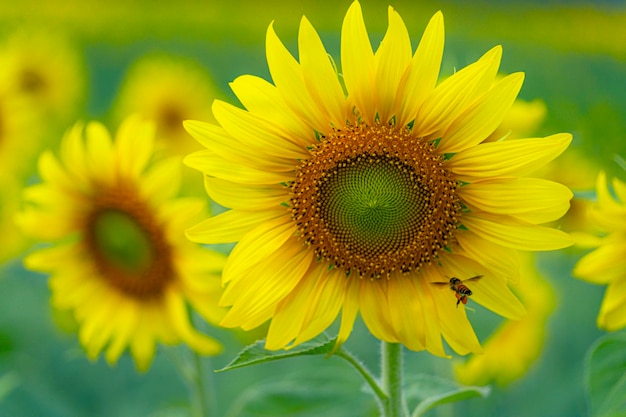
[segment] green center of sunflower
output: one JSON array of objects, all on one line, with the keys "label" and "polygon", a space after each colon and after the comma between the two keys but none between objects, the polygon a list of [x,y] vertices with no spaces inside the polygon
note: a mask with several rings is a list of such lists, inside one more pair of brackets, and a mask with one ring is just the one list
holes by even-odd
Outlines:
[{"label": "green center of sunflower", "polygon": [[93,223],[95,242],[99,251],[109,264],[125,272],[131,274],[136,274],[146,270],[152,262],[154,254],[148,237],[143,229],[129,214],[118,210],[104,209],[95,218]]},{"label": "green center of sunflower", "polygon": [[392,126],[374,125],[357,125],[334,131],[311,151],[311,157],[302,163],[292,184],[291,206],[293,219],[297,223],[300,236],[313,248],[319,257],[350,273],[377,278],[388,275],[397,270],[406,273],[432,261],[441,249],[446,247],[458,223],[457,218],[460,208],[459,200],[456,195],[456,181],[444,167],[442,158],[430,143],[412,136],[409,129]]},{"label": "green center of sunflower", "polygon": [[156,222],[149,207],[131,191],[118,189],[106,192],[94,200],[93,209],[86,219],[85,236],[86,247],[100,275],[110,284],[128,295],[138,298],[160,295],[172,276],[171,251],[167,243],[161,226]]}]

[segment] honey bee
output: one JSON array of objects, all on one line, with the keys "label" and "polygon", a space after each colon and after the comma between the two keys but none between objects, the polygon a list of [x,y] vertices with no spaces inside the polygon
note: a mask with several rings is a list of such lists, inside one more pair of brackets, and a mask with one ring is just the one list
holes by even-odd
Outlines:
[{"label": "honey bee", "polygon": [[445,277],[449,278],[449,282],[432,282],[432,284],[440,286],[448,285],[451,290],[455,292],[457,300],[456,306],[458,307],[459,303],[467,304],[468,297],[472,295],[472,291],[464,283],[472,281],[476,281],[483,277],[482,275],[478,275],[464,280],[462,280],[456,277]]}]

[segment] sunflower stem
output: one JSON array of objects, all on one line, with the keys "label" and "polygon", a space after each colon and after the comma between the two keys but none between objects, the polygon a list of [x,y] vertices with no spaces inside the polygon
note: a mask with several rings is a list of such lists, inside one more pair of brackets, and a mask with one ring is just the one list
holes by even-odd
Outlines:
[{"label": "sunflower stem", "polygon": [[403,396],[403,358],[402,345],[397,343],[392,343],[381,341],[381,376],[383,388],[387,398],[384,417],[405,417],[406,413]]},{"label": "sunflower stem", "polygon": [[195,400],[194,415],[198,417],[207,417],[214,414],[215,408],[215,396],[211,392],[214,388],[213,384],[209,382],[207,383],[202,359],[197,352],[193,351],[193,359],[194,371],[192,379],[190,382]]},{"label": "sunflower stem", "polygon": [[349,351],[342,347],[335,353],[335,355],[347,361],[360,374],[371,389],[378,403],[380,409],[384,410],[386,404],[388,399],[386,394],[375,377],[373,375],[369,369]]}]

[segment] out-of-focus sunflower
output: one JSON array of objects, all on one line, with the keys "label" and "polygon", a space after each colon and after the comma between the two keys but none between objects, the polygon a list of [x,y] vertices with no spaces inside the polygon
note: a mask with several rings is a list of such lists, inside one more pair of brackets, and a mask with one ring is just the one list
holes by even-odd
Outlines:
[{"label": "out-of-focus sunflower", "polygon": [[220,303],[231,308],[221,324],[227,327],[253,328],[271,319],[265,347],[274,350],[302,343],[324,331],[342,311],[338,344],[347,340],[358,312],[374,336],[388,342],[399,342],[413,350],[426,349],[437,355],[445,355],[442,338],[459,354],[482,350],[459,300],[466,301],[464,294],[448,290],[449,277],[466,278],[480,274],[484,278],[471,284],[472,299],[508,319],[522,317],[525,309],[506,284],[518,280],[517,250],[552,250],[570,245],[567,234],[540,224],[559,218],[567,209],[571,192],[560,184],[525,176],[559,155],[572,140],[568,133],[548,137],[481,143],[499,126],[522,86],[523,74],[515,73],[496,81],[502,51],[499,46],[437,85],[444,41],[443,14],[437,13],[431,20],[414,55],[403,19],[389,7],[389,27],[377,51],[373,52],[358,1],[353,3],[346,14],[342,28],[340,77],[313,26],[303,17],[298,38],[299,62],[289,53],[270,26],[267,32],[267,60],[274,84],[247,74],[230,84],[246,111],[217,100],[212,110],[220,126],[199,122],[186,123],[186,129],[208,149],[190,155],[185,161],[206,174],[206,189],[213,199],[231,210],[200,223],[188,231],[190,239],[207,243],[238,242],[226,262],[222,280],[227,286]]},{"label": "out-of-focus sunflower", "polygon": [[[40,110],[43,116],[52,116],[59,126],[64,126],[76,117],[83,106],[86,95],[86,74],[85,65],[79,51],[68,39],[58,32],[43,29],[21,28],[10,35],[0,46],[0,67],[10,80],[16,92],[28,98],[34,109]],[[49,124],[51,120],[45,120]]]},{"label": "out-of-focus sunflower", "polygon": [[114,107],[114,119],[121,122],[128,114],[137,113],[155,122],[157,126],[157,147],[166,149],[168,153],[181,156],[199,149],[198,143],[188,136],[183,127],[183,121],[190,119],[212,119],[211,104],[216,97],[217,91],[208,73],[194,61],[161,54],[153,54],[138,60],[128,71]]},{"label": "out-of-focus sunflower", "polygon": [[537,131],[538,128],[545,118],[547,110],[545,103],[537,98],[531,102],[518,99],[513,104],[503,119],[499,127],[489,135],[485,142],[496,141],[505,137],[509,139],[525,138]]},{"label": "out-of-focus sunflower", "polygon": [[146,370],[153,357],[157,340],[167,344],[183,342],[202,354],[216,354],[221,346],[212,339],[196,331],[190,322],[187,305],[191,306],[212,324],[218,322],[224,314],[216,303],[221,291],[219,276],[225,257],[185,240],[184,231],[203,209],[203,200],[175,198],[179,185],[177,160],[169,159],[149,164],[153,149],[154,126],[133,117],[122,123],[113,142],[104,126],[94,122],[87,125],[83,139],[83,126],[77,124],[63,139],[59,160],[49,151],[40,156],[39,171],[44,182],[24,190],[25,208],[18,218],[19,223],[27,233],[38,239],[53,244],[26,256],[25,263],[28,269],[49,273],[53,307],[72,311],[80,327],[79,338],[89,358],[95,359],[102,350],[108,363],[115,363],[124,350],[128,347],[139,370]]},{"label": "out-of-focus sunflower", "polygon": [[34,113],[24,97],[12,91],[10,81],[1,67],[0,70],[0,165],[2,169],[0,173],[0,226],[0,264],[17,255],[25,248],[26,241],[14,222],[14,217],[19,207],[19,198],[16,197],[29,176],[35,171],[35,155],[40,149],[42,144],[41,130]]},{"label": "out-of-focus sunflower", "polygon": [[605,172],[598,174],[596,189],[597,195],[597,203],[590,207],[588,213],[590,221],[606,234],[600,237],[586,239],[587,242],[594,242],[595,249],[581,258],[575,266],[573,272],[574,276],[595,284],[608,285],[597,317],[597,323],[600,328],[613,331],[626,327],[626,184],[617,178],[613,178],[612,182],[614,197],[609,190]]}]

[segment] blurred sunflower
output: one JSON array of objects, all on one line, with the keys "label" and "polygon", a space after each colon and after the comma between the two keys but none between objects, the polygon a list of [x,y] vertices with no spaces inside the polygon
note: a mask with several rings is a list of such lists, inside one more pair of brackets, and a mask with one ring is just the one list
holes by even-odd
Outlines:
[{"label": "blurred sunflower", "polygon": [[536,99],[530,102],[518,99],[513,104],[503,119],[501,125],[485,139],[485,142],[501,140],[504,137],[511,139],[524,138],[536,131],[545,118],[547,110],[545,103],[543,101]]},{"label": "blurred sunflower", "polygon": [[555,293],[551,285],[537,271],[535,265],[535,257],[529,253],[521,253],[521,274],[525,278],[513,288],[524,304],[528,312],[521,320],[510,320],[503,322],[489,338],[484,345],[484,354],[471,356],[466,362],[456,364],[455,373],[458,381],[467,385],[485,385],[493,381],[502,386],[506,385],[522,377],[541,354],[545,342],[547,321],[555,307]]},{"label": "blurred sunflower", "polygon": [[615,197],[612,196],[607,183],[606,174],[602,171],[598,176],[596,185],[597,197],[597,204],[591,206],[588,213],[590,221],[606,233],[603,237],[587,238],[586,242],[594,242],[595,249],[581,258],[575,266],[573,272],[574,276],[595,284],[608,285],[605,293],[597,320],[598,327],[612,332],[626,327],[626,195],[626,184],[615,177],[612,182]]},{"label": "blurred sunflower", "polygon": [[47,30],[23,28],[14,32],[0,47],[0,67],[12,81],[15,91],[29,98],[33,107],[39,110],[46,116],[51,116],[62,126],[74,119],[82,107],[86,96],[86,82],[85,65],[78,49],[61,34]]},{"label": "blurred sunflower", "polygon": [[10,81],[0,67],[0,165],[3,169],[0,173],[0,225],[0,264],[17,255],[25,248],[26,242],[13,220],[19,206],[19,200],[16,196],[27,179],[35,170],[35,155],[41,147],[41,130],[34,114],[24,97],[11,91]]},{"label": "blurred sunflower", "polygon": [[194,61],[186,59],[159,54],[149,55],[137,61],[129,70],[120,91],[113,111],[115,120],[119,122],[129,115],[137,113],[155,122],[157,127],[157,147],[164,148],[170,154],[181,156],[199,149],[199,145],[183,129],[183,120],[200,118],[212,120],[211,104],[218,93],[208,73]]},{"label": "blurred sunflower", "polygon": [[157,340],[167,344],[183,342],[201,354],[216,354],[220,349],[219,343],[193,329],[186,306],[187,302],[212,324],[218,322],[224,314],[216,303],[221,292],[219,276],[225,257],[187,241],[183,232],[203,209],[202,199],[174,199],[179,187],[177,162],[172,158],[149,165],[153,149],[154,126],[132,116],[122,124],[114,142],[103,125],[94,122],[87,125],[83,140],[83,127],[79,124],[69,131],[62,143],[60,161],[47,151],[40,157],[39,168],[43,183],[29,187],[24,191],[25,207],[17,221],[29,235],[54,244],[28,255],[25,260],[26,268],[51,274],[52,304],[57,308],[72,311],[80,327],[79,338],[89,358],[94,359],[105,349],[105,358],[111,364],[116,362],[124,350],[128,347],[139,370],[149,368]]},{"label": "blurred sunflower", "polygon": [[220,126],[195,121],[186,123],[186,129],[208,149],[189,155],[186,163],[205,173],[207,194],[230,210],[196,225],[186,233],[190,239],[206,243],[237,242],[224,267],[223,281],[227,286],[220,303],[231,307],[221,325],[251,329],[271,319],[265,346],[272,350],[299,344],[321,333],[342,313],[338,344],[347,340],[358,312],[374,336],[382,340],[401,343],[413,350],[426,349],[435,354],[445,356],[442,338],[459,354],[482,350],[463,308],[457,308],[456,295],[446,288],[451,277],[485,276],[471,285],[475,301],[507,318],[519,318],[525,313],[522,305],[509,289],[506,281],[520,277],[514,261],[517,250],[552,250],[572,243],[565,233],[539,224],[559,218],[567,209],[571,193],[564,185],[524,176],[561,154],[571,141],[569,133],[522,140],[481,143],[499,126],[522,86],[523,74],[517,72],[495,82],[502,51],[498,46],[436,86],[444,44],[443,14],[437,13],[431,20],[414,55],[403,19],[389,7],[389,28],[377,51],[373,52],[358,2],[353,2],[344,19],[341,41],[341,73],[339,77],[316,31],[305,17],[301,21],[298,41],[299,63],[286,49],[270,26],[267,32],[267,59],[274,85],[254,76],[241,76],[231,85],[246,111],[216,100],[212,110]]}]

